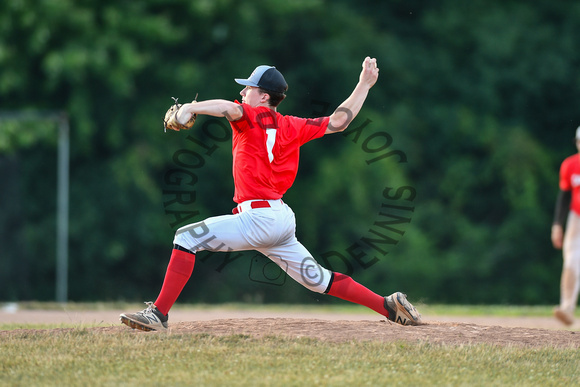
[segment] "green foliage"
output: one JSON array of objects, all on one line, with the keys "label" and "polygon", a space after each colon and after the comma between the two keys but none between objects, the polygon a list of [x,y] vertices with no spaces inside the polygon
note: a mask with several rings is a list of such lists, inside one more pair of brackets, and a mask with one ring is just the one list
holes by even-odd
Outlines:
[{"label": "green foliage", "polygon": [[[153,298],[160,287],[171,246],[173,231],[182,224],[231,211],[232,197],[230,138],[224,122],[203,116],[190,133],[163,133],[160,119],[174,96],[182,99],[238,98],[239,88],[232,78],[247,76],[257,64],[276,64],[290,84],[289,93],[279,112],[308,117],[328,114],[352,92],[364,56],[377,56],[381,75],[349,132],[314,141],[303,148],[298,180],[285,199],[297,213],[299,238],[316,257],[338,270],[352,272],[356,279],[380,293],[401,290],[429,302],[550,304],[558,301],[560,253],[550,247],[549,228],[556,193],[558,164],[575,149],[569,142],[578,123],[576,109],[580,102],[579,53],[575,43],[579,35],[580,4],[540,1],[414,1],[268,1],[150,0],[137,2],[44,0],[11,0],[0,3],[0,112],[66,111],[71,119],[70,299],[80,300]],[[51,122],[0,120],[0,244],[3,248],[0,263],[0,300],[52,299],[54,292],[54,248],[56,129]],[[224,301],[303,302],[313,299],[330,303],[330,298],[311,294],[287,278],[282,287],[256,282],[252,275],[253,251],[230,257],[201,253],[191,282],[182,295],[181,301]],[[203,164],[186,170],[176,164],[176,153],[187,149],[200,152]],[[175,207],[170,203],[179,189],[195,195],[192,204]],[[190,211],[190,218],[177,220],[171,211]],[[171,180],[175,170],[189,185]]]}]

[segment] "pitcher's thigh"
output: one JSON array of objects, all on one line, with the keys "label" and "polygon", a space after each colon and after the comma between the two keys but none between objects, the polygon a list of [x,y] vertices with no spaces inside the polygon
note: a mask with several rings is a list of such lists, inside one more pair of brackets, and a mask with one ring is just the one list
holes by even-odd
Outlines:
[{"label": "pitcher's thigh", "polygon": [[205,250],[212,251],[222,251],[220,252],[247,250],[253,249],[244,235],[245,230],[237,215],[222,215],[224,216],[211,217],[203,221],[185,226],[177,230],[174,240],[174,243],[186,248],[194,252]]}]

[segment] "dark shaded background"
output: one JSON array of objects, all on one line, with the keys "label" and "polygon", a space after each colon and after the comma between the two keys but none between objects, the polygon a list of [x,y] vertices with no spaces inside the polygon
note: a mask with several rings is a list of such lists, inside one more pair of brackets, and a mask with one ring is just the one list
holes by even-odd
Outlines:
[{"label": "dark shaded background", "polygon": [[[571,140],[579,121],[580,3],[569,1],[422,1],[197,1],[11,0],[0,2],[0,111],[67,111],[71,121],[71,163],[69,300],[152,300],[159,291],[177,226],[232,210],[232,194],[230,137],[225,120],[201,117],[191,132],[163,133],[161,120],[174,95],[182,100],[220,98],[237,99],[240,88],[232,78],[247,77],[258,64],[276,65],[291,86],[279,112],[308,117],[330,114],[349,94],[356,83],[364,56],[377,57],[381,77],[349,131],[304,145],[298,180],[285,199],[297,213],[299,238],[317,259],[331,269],[348,273],[377,292],[387,294],[399,289],[426,302],[542,304],[558,303],[561,254],[551,247],[549,235],[560,161],[575,150]],[[56,130],[52,122],[1,121],[0,127],[0,300],[53,300],[55,290]],[[282,276],[255,252],[223,254],[200,253],[194,274],[179,300],[185,302],[331,302],[331,298],[311,293]]]}]

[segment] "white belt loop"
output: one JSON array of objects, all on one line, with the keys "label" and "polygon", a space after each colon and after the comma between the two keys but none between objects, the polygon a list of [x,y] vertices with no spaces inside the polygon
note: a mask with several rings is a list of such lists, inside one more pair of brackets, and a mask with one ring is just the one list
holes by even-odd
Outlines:
[{"label": "white belt loop", "polygon": [[271,208],[283,207],[284,203],[281,199],[269,200],[257,199],[255,200],[248,200],[238,204],[237,208],[240,213],[252,209],[251,204],[252,202],[261,201],[267,201],[270,205]]},{"label": "white belt loop", "polygon": [[254,200],[247,200],[249,201],[245,201],[239,204],[238,207],[239,212],[242,212],[247,211],[251,209],[251,202]]}]

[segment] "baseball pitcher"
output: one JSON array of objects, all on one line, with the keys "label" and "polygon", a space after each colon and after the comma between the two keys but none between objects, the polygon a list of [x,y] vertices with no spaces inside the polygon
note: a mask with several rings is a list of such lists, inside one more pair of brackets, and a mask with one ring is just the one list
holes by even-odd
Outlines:
[{"label": "baseball pitcher", "polygon": [[396,292],[386,297],[378,295],[346,275],[328,270],[317,263],[309,252],[297,239],[295,233],[296,222],[293,211],[283,200],[283,195],[292,185],[297,175],[300,147],[311,140],[345,130],[359,112],[370,90],[377,81],[379,72],[376,59],[367,57],[363,62],[358,82],[352,93],[330,116],[311,119],[279,114],[276,107],[285,99],[288,86],[283,76],[275,67],[263,65],[257,67],[247,79],[234,79],[245,88],[240,91],[241,102],[218,99],[180,104],[176,101],[164,117],[164,129],[179,130],[192,128],[198,114],[226,118],[232,129],[233,170],[235,207],[232,214],[213,217],[180,228],[175,234],[174,245],[160,293],[155,302],[147,302],[147,308],[140,312],[121,314],[121,322],[135,329],[148,330],[167,330],[168,311],[173,306],[192,273],[197,252],[205,250],[215,252],[256,250],[283,268],[290,277],[312,291],[327,294],[365,306],[402,325],[418,325],[421,321],[420,315],[402,292]]}]

